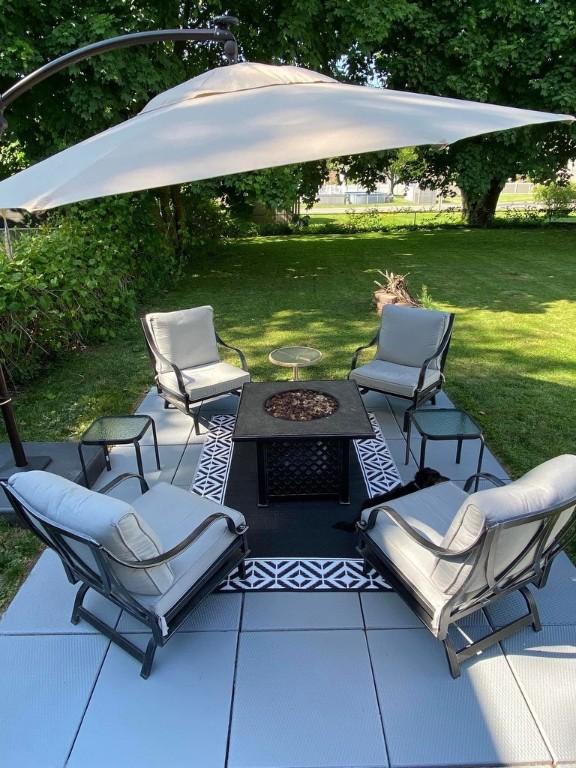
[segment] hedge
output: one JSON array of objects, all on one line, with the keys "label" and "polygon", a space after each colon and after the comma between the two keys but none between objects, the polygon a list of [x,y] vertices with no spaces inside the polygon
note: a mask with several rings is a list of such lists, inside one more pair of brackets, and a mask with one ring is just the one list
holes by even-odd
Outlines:
[{"label": "hedge", "polygon": [[137,312],[137,304],[152,290],[157,291],[173,277],[177,262],[172,242],[158,217],[155,202],[151,194],[135,198],[120,198],[101,203],[78,206],[42,225],[35,234],[24,235],[14,243],[14,258],[10,260],[0,252],[0,350],[9,378],[16,383],[36,374],[46,359],[62,351],[74,349],[84,344],[113,337],[119,323]]}]

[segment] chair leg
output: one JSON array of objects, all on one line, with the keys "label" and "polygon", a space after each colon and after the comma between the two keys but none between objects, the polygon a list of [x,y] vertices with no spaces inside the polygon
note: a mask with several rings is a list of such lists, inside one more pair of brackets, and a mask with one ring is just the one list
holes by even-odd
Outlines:
[{"label": "chair leg", "polygon": [[240,579],[242,580],[246,580],[247,578],[247,569],[245,560],[243,560],[239,563],[238,568],[238,574]]},{"label": "chair leg", "polygon": [[71,623],[75,625],[79,624],[80,618],[80,609],[83,603],[84,598],[89,588],[89,584],[83,584],[78,590],[74,602],[73,609],[71,617]]},{"label": "chair leg", "polygon": [[143,679],[148,679],[150,674],[155,654],[157,648],[157,644],[153,637],[148,642],[140,674]]},{"label": "chair leg", "polygon": [[364,576],[368,575],[371,569],[371,567],[367,559],[363,560],[362,568],[362,572]]},{"label": "chair leg", "polygon": [[512,636],[530,624],[536,632],[541,631],[541,624],[536,603],[533,596],[528,588],[524,586],[519,589],[529,609],[528,613],[504,626],[497,629],[477,641],[472,643],[457,651],[448,635],[442,639],[452,677],[456,678],[460,676],[461,663],[479,654],[488,648]]},{"label": "chair leg", "polygon": [[461,668],[458,654],[449,636],[448,636],[442,640],[451,675],[454,680],[461,676]]},{"label": "chair leg", "polygon": [[431,405],[436,406],[436,394],[435,394],[431,396],[430,401]]},{"label": "chair leg", "polygon": [[531,622],[533,630],[537,632],[541,631],[542,627],[538,609],[535,599],[528,587],[524,586],[519,589],[525,601],[529,610],[529,614],[532,620]]},{"label": "chair leg", "polygon": [[193,411],[194,428],[195,432],[196,435],[200,435],[200,430],[199,413],[199,409],[197,409]]},{"label": "chair leg", "polygon": [[415,410],[416,406],[416,402],[415,401],[405,410],[403,420],[403,432],[407,433],[410,421],[410,417],[411,413]]}]

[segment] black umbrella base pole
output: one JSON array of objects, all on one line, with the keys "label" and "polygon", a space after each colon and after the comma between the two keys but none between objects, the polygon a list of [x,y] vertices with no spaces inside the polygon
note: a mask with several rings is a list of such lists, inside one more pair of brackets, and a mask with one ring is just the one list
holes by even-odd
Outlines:
[{"label": "black umbrella base pole", "polygon": [[27,462],[26,466],[20,467],[11,462],[6,463],[0,466],[0,479],[5,480],[9,478],[13,474],[20,472],[25,472],[35,470],[45,470],[53,460],[48,456],[27,456]]}]

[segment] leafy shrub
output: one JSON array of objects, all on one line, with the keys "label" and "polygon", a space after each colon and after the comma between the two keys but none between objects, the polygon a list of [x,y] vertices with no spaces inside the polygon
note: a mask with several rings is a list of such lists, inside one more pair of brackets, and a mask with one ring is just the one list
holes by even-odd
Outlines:
[{"label": "leafy shrub", "polygon": [[345,227],[347,231],[351,233],[373,231],[381,230],[383,225],[383,220],[381,212],[377,208],[365,210],[359,213],[352,209],[346,211],[346,218]]},{"label": "leafy shrub", "polygon": [[546,185],[539,185],[535,188],[534,195],[535,200],[545,205],[548,216],[568,214],[572,209],[576,201],[576,185],[572,183],[562,184],[553,182]]},{"label": "leafy shrub", "polygon": [[82,344],[112,337],[119,321],[135,314],[137,302],[152,289],[157,290],[175,270],[175,262],[169,239],[164,236],[154,217],[154,205],[152,197],[142,196],[136,201],[125,198],[113,199],[100,204],[80,205],[42,225],[36,233],[25,235],[15,241],[13,259],[0,258],[0,347],[9,376],[16,382],[37,372],[45,359],[61,351],[73,349]]}]

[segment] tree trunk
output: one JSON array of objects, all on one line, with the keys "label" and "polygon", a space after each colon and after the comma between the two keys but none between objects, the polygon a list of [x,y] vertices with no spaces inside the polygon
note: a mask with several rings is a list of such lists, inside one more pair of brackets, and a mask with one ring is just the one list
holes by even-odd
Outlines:
[{"label": "tree trunk", "polygon": [[488,188],[483,195],[474,194],[462,188],[462,200],[463,214],[468,224],[473,226],[488,227],[493,223],[497,204],[500,194],[505,186],[506,180],[498,178],[492,178]]},{"label": "tree trunk", "polygon": [[182,197],[180,185],[174,185],[170,187],[170,193],[172,202],[174,217],[177,242],[180,261],[182,266],[185,260],[185,251],[186,215],[185,208]]},{"label": "tree trunk", "polygon": [[174,250],[178,253],[179,247],[178,236],[175,219],[171,203],[171,197],[170,188],[165,187],[154,190],[159,202],[159,212],[162,220],[162,224],[169,236],[172,242]]}]

